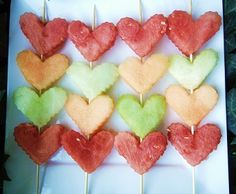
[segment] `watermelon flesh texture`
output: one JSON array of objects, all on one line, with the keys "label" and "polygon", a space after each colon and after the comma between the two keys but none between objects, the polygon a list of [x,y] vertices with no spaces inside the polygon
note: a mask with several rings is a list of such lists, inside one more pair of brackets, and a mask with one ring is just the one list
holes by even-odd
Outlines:
[{"label": "watermelon flesh texture", "polygon": [[119,153],[121,155],[126,159],[129,164],[137,173],[141,175],[148,171],[156,162],[163,154],[166,149],[167,144],[167,140],[165,136],[160,132],[155,131],[155,132],[150,133],[149,135],[144,138],[142,142],[140,142],[140,139],[130,133],[126,132],[122,132],[118,134],[115,138],[115,144],[114,144],[116,149]]},{"label": "watermelon flesh texture", "polygon": [[114,141],[114,134],[113,132],[104,130],[100,131],[92,136],[89,140],[79,133],[75,131],[71,130],[69,131],[63,135],[62,140],[62,144],[67,153],[72,157],[85,172],[90,173],[94,172],[103,162],[108,155],[109,155],[113,147]]}]

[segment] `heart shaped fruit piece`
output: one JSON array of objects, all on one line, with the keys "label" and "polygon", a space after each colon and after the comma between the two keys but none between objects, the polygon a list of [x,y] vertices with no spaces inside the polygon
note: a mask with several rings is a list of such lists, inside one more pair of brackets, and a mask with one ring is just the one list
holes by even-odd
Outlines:
[{"label": "heart shaped fruit piece", "polygon": [[119,154],[123,156],[134,170],[138,173],[143,174],[149,170],[163,154],[166,149],[167,143],[166,137],[160,132],[153,132],[148,135],[144,138],[142,142],[138,141],[140,140],[134,136],[130,133],[126,132],[120,132],[115,138],[115,143],[114,145],[117,150]]},{"label": "heart shaped fruit piece", "polygon": [[80,166],[85,172],[91,173],[97,169],[100,166],[111,151],[113,147],[114,141],[114,134],[111,132],[103,130],[95,134],[88,140],[83,136],[79,133],[72,130],[69,131],[63,135],[62,140],[62,144],[64,148],[67,152]]},{"label": "heart shaped fruit piece", "polygon": [[94,69],[89,68],[89,65],[81,62],[75,62],[68,68],[67,73],[71,78],[79,87],[87,98],[91,100],[102,93],[103,92],[110,88],[117,79],[119,75],[118,70],[118,68],[113,64],[108,63],[104,63],[95,67]]},{"label": "heart shaped fruit piece", "polygon": [[40,96],[37,95],[32,89],[25,87],[19,87],[14,93],[14,101],[18,109],[32,122],[38,127],[40,128],[48,123],[52,117],[56,115],[63,107],[66,101],[67,97],[67,96],[66,92],[62,89],[58,87],[53,87],[46,91]]},{"label": "heart shaped fruit piece", "polygon": [[86,136],[88,136],[92,134],[102,126],[108,119],[111,115],[113,111],[114,106],[113,101],[110,97],[106,95],[102,95],[95,98],[88,104],[88,102],[78,95],[72,94],[74,95],[70,95],[67,101],[65,108],[70,117],[73,119],[80,129],[82,133]]},{"label": "heart shaped fruit piece", "polygon": [[30,157],[35,163],[40,165],[48,161],[53,154],[61,147],[61,137],[67,130],[64,126],[56,124],[50,126],[41,130],[39,133],[39,129],[35,126],[30,124],[24,123],[19,125],[14,129],[14,133],[15,139],[19,146],[23,147],[22,148]]},{"label": "heart shaped fruit piece", "polygon": [[221,17],[217,12],[213,12],[209,11],[204,14],[198,19],[197,20],[193,20],[192,16],[188,13],[184,11],[175,10],[168,18],[168,25],[167,34],[169,38],[178,48],[181,52],[187,56],[189,56],[199,50],[202,46],[205,43],[218,31],[221,25]]},{"label": "heart shaped fruit piece", "polygon": [[127,18],[123,18],[117,23],[118,33],[122,40],[124,40],[135,53],[141,57],[143,57],[149,54],[160,40],[161,40],[166,31],[167,25],[167,19],[162,15],[155,14],[145,22],[146,23],[141,24],[137,21],[131,18],[125,17]]},{"label": "heart shaped fruit piece", "polygon": [[158,95],[155,94],[150,97],[149,98],[145,103],[144,105],[141,105],[136,97],[131,95],[124,95],[119,98],[117,104],[117,109],[121,116],[129,126],[134,133],[141,138],[143,138],[152,131],[156,129],[156,128],[160,123],[164,117],[166,110],[166,104],[165,97]]},{"label": "heart shaped fruit piece", "polygon": [[49,87],[56,81],[61,77],[62,77],[69,65],[69,59],[64,55],[60,54],[56,54],[43,61],[35,54],[31,51],[28,50],[24,50],[17,55],[17,63],[26,80],[33,86],[38,90],[40,91]]},{"label": "heart shaped fruit piece", "polygon": [[218,95],[215,89],[212,87],[208,85],[203,85],[199,88],[194,91],[193,94],[189,94],[185,89],[178,85],[172,85],[167,89],[166,94],[166,99],[168,104],[186,123],[190,126],[194,125],[198,125],[201,120],[213,109],[216,104],[218,99]]},{"label": "heart shaped fruit piece", "polygon": [[89,61],[95,61],[114,45],[116,38],[117,34],[117,30],[114,24],[106,22],[100,25],[92,31],[90,28],[80,21],[74,21],[69,24],[68,31],[69,37],[74,44],[84,57]]},{"label": "heart shaped fruit piece", "polygon": [[122,78],[133,88],[139,93],[144,93],[150,90],[155,83],[164,75],[168,68],[168,59],[167,57],[163,55],[153,54],[153,55],[148,58],[147,58],[145,62],[141,62],[141,60],[136,57],[128,57],[124,62],[120,64],[119,68],[119,72]]},{"label": "heart shaped fruit piece", "polygon": [[168,139],[181,155],[186,159],[188,163],[194,166],[198,165],[201,161],[205,160],[212,151],[216,149],[218,144],[220,143],[221,135],[220,129],[215,125],[211,124],[207,124],[195,130],[194,135],[192,135],[191,130],[185,126],[179,123],[173,123],[175,124],[171,124],[168,128]]},{"label": "heart shaped fruit piece", "polygon": [[25,35],[28,39],[39,55],[41,55],[45,57],[48,57],[52,55],[56,52],[62,47],[68,36],[67,33],[68,24],[66,20],[60,18],[56,18],[53,20],[46,23],[43,23],[35,14],[31,13],[24,13],[20,18],[19,22],[22,30]]},{"label": "heart shaped fruit piece", "polygon": [[169,62],[170,64],[169,71],[174,78],[184,87],[187,89],[192,90],[196,88],[202,83],[209,73],[210,73],[217,63],[218,57],[217,53],[213,50],[211,49],[207,49],[205,50],[204,50],[198,55],[196,57],[193,61],[194,62],[190,62],[189,59],[180,55],[175,55],[170,58]]}]

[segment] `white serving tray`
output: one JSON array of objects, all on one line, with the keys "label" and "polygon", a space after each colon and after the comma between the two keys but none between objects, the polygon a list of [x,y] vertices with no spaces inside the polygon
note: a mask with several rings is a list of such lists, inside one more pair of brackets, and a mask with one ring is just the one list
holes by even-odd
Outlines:
[{"label": "white serving tray", "polygon": [[[20,123],[28,121],[16,107],[12,99],[13,91],[20,86],[29,86],[18,68],[16,64],[16,57],[17,53],[25,49],[32,49],[32,47],[21,31],[19,24],[19,17],[25,12],[32,12],[38,15],[42,15],[43,0],[39,1],[19,0],[12,0],[11,7],[9,42],[8,81],[7,115],[6,128],[6,137],[5,150],[10,156],[6,164],[8,174],[13,181],[4,183],[4,194],[31,194],[35,192],[35,165],[14,141],[13,132],[14,127]],[[209,76],[205,82],[212,85],[218,90],[219,98],[217,105],[211,113],[202,121],[201,125],[209,122],[216,124],[221,128],[222,134],[222,138],[217,150],[210,154],[209,158],[196,167],[196,194],[229,194],[226,117],[225,94],[225,78],[223,32],[223,25],[220,30],[201,50],[205,48],[214,48],[219,54],[219,61],[217,66]],[[88,24],[92,24],[92,18],[93,4],[96,3],[97,13],[97,24],[107,21],[113,22],[115,24],[123,17],[128,16],[139,20],[138,0],[121,0],[117,1],[105,0],[49,0],[47,4],[49,20],[59,16],[69,21],[78,19]],[[192,190],[191,177],[191,168],[172,146],[169,144],[165,153],[158,162],[144,177],[145,194],[191,194]],[[139,175],[134,172],[127,164],[125,160],[114,149],[109,157],[105,160],[103,165],[95,172],[89,176],[89,190],[90,194],[136,194],[139,192]],[[42,186],[42,194],[83,194],[84,175],[81,169],[62,148],[47,164],[41,171],[43,181]],[[143,0],[143,12],[144,20],[157,13],[161,13],[167,16],[176,9],[189,11],[189,0]],[[127,57],[135,54],[125,43],[118,38],[114,47],[105,54],[96,64],[106,61],[114,63],[118,65]],[[193,0],[193,16],[198,17],[208,10],[216,11],[223,17],[222,0],[207,1],[205,0]],[[120,79],[110,91],[110,95],[116,100],[122,94],[130,93],[135,94],[135,92],[124,82]],[[158,52],[166,54],[166,55],[180,53],[174,45],[165,36],[156,48],[154,52]],[[116,111],[104,128],[112,128],[118,131],[129,130],[128,126],[124,122]],[[146,96],[148,96],[153,93],[159,93],[163,94],[168,86],[177,82],[167,73],[164,77]],[[72,61],[86,61],[69,40],[66,45],[60,52],[67,55]],[[77,130],[79,130],[68,116],[63,110],[52,122],[65,124]],[[168,109],[167,115],[162,125],[158,129],[164,131],[170,123],[181,120],[172,110]],[[65,75],[57,85],[59,85],[71,91],[81,93],[71,80]]]}]

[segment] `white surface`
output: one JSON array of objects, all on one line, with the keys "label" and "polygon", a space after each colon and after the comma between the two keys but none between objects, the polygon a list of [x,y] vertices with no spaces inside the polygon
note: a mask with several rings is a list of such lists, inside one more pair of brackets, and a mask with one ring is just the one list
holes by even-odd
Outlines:
[{"label": "white surface", "polygon": [[[13,92],[17,87],[29,85],[24,79],[17,66],[15,60],[17,53],[25,49],[32,49],[30,44],[21,31],[18,23],[20,15],[27,11],[36,13],[38,15],[42,15],[42,1],[16,0],[12,0],[10,24],[10,29],[8,83],[8,93],[6,135],[6,153],[12,155],[6,164],[8,173],[12,180],[11,182],[5,182],[4,194],[30,194],[34,193],[35,166],[25,153],[16,145],[12,133],[15,126],[22,122],[28,121],[16,108],[13,102],[12,97]],[[217,105],[213,111],[204,119],[200,125],[210,122],[218,125],[222,131],[222,138],[217,150],[210,154],[209,158],[196,167],[196,182],[197,194],[228,194],[228,173],[227,150],[226,122],[225,103],[225,86],[223,38],[223,28],[221,27],[220,31],[202,48],[214,48],[219,54],[219,62],[217,66],[207,79],[206,83],[213,85],[219,92],[219,100]],[[149,172],[145,174],[145,194],[191,194],[191,169],[174,148],[169,144],[165,153],[154,167]],[[139,187],[139,176],[127,165],[125,160],[114,149],[111,155],[98,170],[89,177],[89,188],[91,194],[137,194]],[[83,172],[67,154],[61,149],[49,162],[44,172],[44,178],[42,188],[42,194],[82,194],[84,178]],[[83,21],[87,24],[92,24],[92,10],[95,0],[52,0],[47,2],[49,19],[57,17],[63,17],[69,21],[78,19]],[[101,23],[105,21],[110,21],[116,23],[123,17],[128,16],[139,19],[138,6],[138,0],[121,0],[117,1],[103,0],[96,0],[97,14],[97,24]],[[188,11],[189,5],[189,0],[143,0],[144,21],[156,13],[161,13],[167,16],[174,10],[179,9]],[[128,56],[136,54],[123,42],[118,38],[114,47],[105,54],[100,60],[111,62],[118,64]],[[193,13],[194,17],[198,17],[205,12],[209,10],[216,11],[222,16],[222,0],[209,1],[203,0],[193,0]],[[157,47],[154,52],[160,52],[166,54],[173,54],[180,53],[172,43],[165,36]],[[127,84],[119,80],[110,91],[110,95],[116,99],[122,94],[134,92]],[[86,61],[69,40],[64,47],[60,52],[65,54],[73,60]],[[168,73],[147,95],[154,93],[159,93],[164,94],[165,89],[171,84],[176,82]],[[129,129],[119,116],[117,112],[114,112],[113,116],[106,125],[118,131]],[[169,124],[175,121],[182,121],[173,111],[169,110],[163,124],[158,128],[164,131]],[[56,122],[65,124],[77,130],[77,128],[63,110],[52,122]],[[66,76],[57,84],[72,91],[81,93]]]}]

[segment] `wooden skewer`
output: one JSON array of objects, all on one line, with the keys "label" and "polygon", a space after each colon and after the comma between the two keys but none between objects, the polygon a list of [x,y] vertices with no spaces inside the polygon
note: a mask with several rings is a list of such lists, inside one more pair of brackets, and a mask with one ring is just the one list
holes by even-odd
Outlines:
[{"label": "wooden skewer", "polygon": [[[35,181],[36,187],[35,185],[36,189],[36,194],[40,194],[40,165],[38,164],[36,164],[36,176],[35,174],[36,178],[35,176]],[[38,92],[40,97],[42,91],[40,89]],[[38,127],[38,131],[40,134],[40,127]],[[42,61],[42,56],[41,59]]]},{"label": "wooden skewer", "polygon": [[[88,194],[88,182],[89,176],[87,172],[84,172],[84,194]],[[93,16],[92,29],[93,31],[96,27],[96,6],[94,3],[93,8]],[[92,70],[93,66],[93,62],[91,60],[89,63],[89,66]],[[88,101],[89,105],[91,102],[91,101],[89,98]],[[88,138],[89,140],[89,135]]]},{"label": "wooden skewer", "polygon": [[35,180],[36,186],[36,194],[40,194],[40,179],[39,181],[40,173],[40,165],[38,164],[36,164],[36,176]]},{"label": "wooden skewer", "polygon": [[[84,171],[84,194],[88,194],[89,189],[88,188],[88,180],[89,176],[88,172]],[[90,137],[88,134],[87,138],[89,139]],[[90,104],[90,99],[89,102]]]},{"label": "wooden skewer", "polygon": [[84,194],[88,194],[88,174],[86,171],[84,174]]},{"label": "wooden skewer", "polygon": [[[40,190],[40,165],[38,164],[36,164],[36,168],[35,183],[36,185],[35,186],[36,194],[40,194],[41,193]],[[38,129],[39,134],[41,130],[39,126]],[[41,95],[41,89],[39,92],[39,95]]]},{"label": "wooden skewer", "polygon": [[[92,30],[94,30],[96,26],[96,6],[94,3],[93,10],[93,19],[92,26]],[[90,68],[92,69],[93,67],[93,63],[91,60],[89,63]]]},{"label": "wooden skewer", "polygon": [[143,11],[142,4],[142,0],[139,0],[139,13],[140,23],[144,22],[143,21]]},{"label": "wooden skewer", "polygon": [[[140,174],[140,177],[139,181],[140,179],[139,184],[139,192],[140,194],[144,194],[144,178],[143,173],[141,176]],[[140,138],[140,144],[142,142],[142,138]],[[140,101],[140,103],[141,103],[141,102]]]},{"label": "wooden skewer", "polygon": [[189,14],[192,15],[192,0],[190,0],[189,6],[190,6],[189,10]]},{"label": "wooden skewer", "polygon": [[140,194],[143,194],[144,192],[144,188],[143,181],[144,183],[143,179],[143,175],[140,175]]},{"label": "wooden skewer", "polygon": [[[144,180],[144,175],[142,175],[144,174],[140,175],[139,184],[139,193],[142,194],[144,193],[144,183],[142,182],[144,182],[143,178]],[[143,103],[143,95],[141,92],[139,95],[139,99],[141,106]],[[140,138],[140,144],[142,142],[142,138]]]},{"label": "wooden skewer", "polygon": [[[38,164],[36,164],[36,175],[35,179],[36,189],[36,194],[40,194],[41,193],[40,188],[40,165]],[[41,95],[41,90],[38,91],[39,95],[40,97]],[[38,129],[39,134],[41,130],[39,126]]]},{"label": "wooden skewer", "polygon": [[96,27],[96,6],[94,3],[93,8],[93,18],[92,29],[93,31]]},{"label": "wooden skewer", "polygon": [[[195,167],[193,166],[191,166],[192,170],[192,194],[195,194],[196,189],[195,188]],[[189,12],[191,16],[192,14],[192,0],[189,0],[189,7],[190,5]],[[191,127],[191,132],[194,136],[195,127],[193,124]],[[190,59],[191,64],[193,61],[193,54],[192,53],[189,57]],[[190,92],[190,94],[193,94],[193,89],[191,89]]]},{"label": "wooden skewer", "polygon": [[[139,184],[139,194],[144,194],[144,175],[142,175],[144,174],[140,175]],[[142,0],[138,0],[139,2],[138,1],[139,5],[139,18],[141,24],[143,21],[143,13]],[[143,103],[143,95],[141,92],[139,95],[139,99],[141,106]],[[143,61],[143,58],[140,58],[141,62]],[[140,138],[140,143],[142,142],[142,138]]]},{"label": "wooden skewer", "polygon": [[[88,194],[89,189],[88,188],[88,182],[89,176],[88,172],[84,171],[84,194]],[[87,138],[89,139],[90,137],[88,134]],[[90,104],[90,99],[89,102]]]},{"label": "wooden skewer", "polygon": [[[43,4],[42,15],[42,22],[45,23],[46,21],[46,0],[43,0]],[[44,57],[41,53],[40,57],[43,62],[44,58]]]},{"label": "wooden skewer", "polygon": [[43,5],[42,18],[42,22],[45,23],[46,21],[46,0],[43,0]]},{"label": "wooden skewer", "polygon": [[[195,194],[196,189],[195,188],[195,167],[194,166],[190,166],[192,167],[192,194]],[[193,124],[191,127],[191,133],[194,134],[195,128],[195,127]]]},{"label": "wooden skewer", "polygon": [[191,63],[193,62],[193,54],[190,54],[189,58]]},{"label": "wooden skewer", "polygon": [[[36,185],[35,186],[36,194],[40,194],[41,193],[40,188],[40,165],[38,164],[36,164],[36,168],[35,183]],[[46,0],[43,0],[43,5],[42,18],[42,22],[45,23],[46,21]],[[44,56],[41,54],[40,56],[41,60],[44,60]],[[40,96],[42,91],[40,89],[38,92]],[[40,133],[40,129],[41,130],[39,126],[38,128],[38,132]]]},{"label": "wooden skewer", "polygon": [[89,63],[89,66],[92,70],[93,66],[93,62],[91,60]]},{"label": "wooden skewer", "polygon": [[[144,180],[144,175],[142,175],[144,174],[140,175],[139,184],[139,190],[140,192],[138,193],[143,194],[144,192],[144,186],[143,181],[144,183],[143,178]],[[139,95],[139,99],[141,106],[143,103],[143,95],[141,92]],[[140,138],[140,144],[142,142],[142,138]]]},{"label": "wooden skewer", "polygon": [[[195,167],[193,166],[191,166],[192,170],[192,194],[195,194],[196,191],[195,186]],[[195,131],[195,127],[193,124],[191,127],[191,132],[193,136]],[[192,64],[193,58],[192,53],[190,56],[190,61]],[[190,91],[190,94],[193,94],[194,90],[192,88]]]},{"label": "wooden skewer", "polygon": [[143,94],[140,93],[139,96],[140,104],[143,104]]}]

